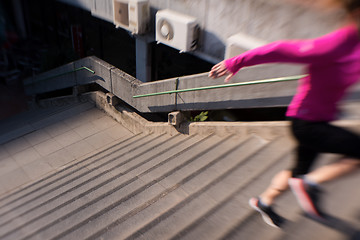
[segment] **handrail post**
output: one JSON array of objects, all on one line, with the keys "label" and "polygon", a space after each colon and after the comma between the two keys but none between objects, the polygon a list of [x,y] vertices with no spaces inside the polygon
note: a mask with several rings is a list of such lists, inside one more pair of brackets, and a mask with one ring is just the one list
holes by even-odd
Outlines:
[{"label": "handrail post", "polygon": [[178,93],[177,93],[179,82],[179,78],[176,78],[175,83],[175,91],[176,91],[174,96],[175,98],[175,109],[173,110],[177,110],[177,105]]}]

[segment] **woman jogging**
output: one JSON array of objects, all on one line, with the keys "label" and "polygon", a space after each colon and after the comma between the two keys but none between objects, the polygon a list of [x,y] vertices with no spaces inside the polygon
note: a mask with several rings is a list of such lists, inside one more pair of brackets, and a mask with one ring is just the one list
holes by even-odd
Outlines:
[{"label": "woman jogging", "polygon": [[[291,130],[297,142],[296,160],[293,169],[283,171],[276,175],[267,190],[258,197],[251,198],[249,202],[252,207],[261,213],[265,221],[272,226],[281,226],[284,219],[273,211],[271,206],[274,200],[278,196],[290,186],[304,212],[314,218],[324,218],[318,205],[319,191],[318,184],[341,176],[357,168],[360,162],[360,137],[349,131],[329,123],[337,118],[338,110],[338,104],[344,97],[349,87],[360,80],[360,0],[343,0],[341,2],[351,17],[351,21],[345,26],[320,38],[305,40],[277,41],[249,51],[237,56],[223,61],[215,65],[209,73],[210,77],[215,78],[226,76],[225,82],[229,81],[241,68],[266,63],[292,63],[303,64],[307,66],[308,75],[300,80],[297,91],[287,110],[286,115],[291,122]],[[336,163],[322,167],[310,173],[309,171],[319,153],[334,153],[344,155],[343,159]]]}]

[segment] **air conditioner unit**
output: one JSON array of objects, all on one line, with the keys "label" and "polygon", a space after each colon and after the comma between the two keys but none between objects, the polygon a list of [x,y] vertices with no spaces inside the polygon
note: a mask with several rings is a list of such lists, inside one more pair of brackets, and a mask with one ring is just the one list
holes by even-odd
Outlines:
[{"label": "air conditioner unit", "polygon": [[147,32],[150,16],[150,8],[148,0],[113,0],[113,23],[117,26],[115,27],[120,27],[125,29],[135,34],[141,34]]},{"label": "air conditioner unit", "polygon": [[225,59],[233,57],[251,49],[262,46],[263,45],[267,43],[263,40],[241,33],[237,33],[227,39],[225,55]]},{"label": "air conditioner unit", "polygon": [[195,50],[198,44],[199,38],[200,29],[198,24],[196,18],[186,15],[167,9],[161,10],[156,13],[156,40],[158,43],[162,43],[174,48],[180,50],[180,52],[186,52],[190,51]]}]

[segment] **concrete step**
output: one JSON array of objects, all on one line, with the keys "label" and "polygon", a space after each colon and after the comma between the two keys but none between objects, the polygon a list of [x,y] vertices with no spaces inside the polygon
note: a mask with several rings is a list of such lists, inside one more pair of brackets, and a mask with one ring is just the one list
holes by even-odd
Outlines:
[{"label": "concrete step", "polygon": [[35,195],[40,195],[52,188],[55,183],[57,186],[63,181],[70,176],[80,171],[86,172],[88,166],[102,158],[110,156],[114,153],[123,149],[130,146],[135,142],[144,137],[144,135],[140,136],[136,135],[129,135],[129,131],[123,128],[122,131],[117,131],[116,134],[120,135],[119,140],[112,143],[99,149],[96,154],[92,154],[79,159],[73,163],[65,166],[60,169],[55,173],[41,179],[31,184],[26,186],[26,188],[20,189],[0,198],[0,212],[1,214],[1,209],[4,205],[15,204],[19,200],[23,201],[27,201]]},{"label": "concrete step", "polygon": [[38,108],[19,114],[8,119],[5,119],[0,122],[0,144],[3,144],[12,140],[53,124],[76,114],[80,114],[92,108],[94,108],[94,104],[89,102],[80,102],[74,103],[68,105],[52,107],[44,108]]},{"label": "concrete step", "polygon": [[[357,199],[360,199],[360,191],[358,187],[354,187],[360,182],[360,175],[355,170],[354,174],[351,174],[332,182],[327,183],[322,185],[323,190],[322,199],[322,208],[324,212],[330,216],[328,221],[321,223],[308,218],[304,216],[300,210],[294,219],[293,218],[290,224],[284,230],[283,234],[278,238],[283,240],[288,239],[293,240],[301,238],[304,239],[328,239],[332,240],[339,239],[349,239],[356,240],[360,239],[360,209]],[[324,160],[319,165],[329,162]]]},{"label": "concrete step", "polygon": [[[137,179],[136,175],[132,176],[129,174],[120,173],[120,174],[115,175],[112,180],[113,182],[108,181],[106,187],[102,186],[92,190],[98,190],[109,191],[103,196],[101,195],[97,197],[97,201],[93,202],[96,203],[106,196],[106,194],[111,195],[114,188],[118,182],[113,180],[118,180],[118,178],[123,176],[124,182],[123,184],[119,183],[120,185],[125,186],[132,183],[132,182],[137,180]],[[79,210],[81,213],[82,204],[81,200],[88,199],[90,198],[83,193],[79,196],[74,198],[74,197],[65,204],[63,202],[62,207],[68,208],[68,204],[69,205],[80,208]],[[15,232],[19,233],[19,229],[15,230],[13,229],[4,234],[3,237],[7,238],[7,237],[11,238],[15,236]],[[35,221],[35,223],[33,223],[34,219],[27,223],[23,223],[22,226],[27,228],[26,224],[34,225],[37,225],[36,223],[44,219],[37,217],[39,221]],[[69,211],[65,211],[65,213],[71,214],[69,216],[69,217],[77,212],[72,210],[71,208]],[[44,218],[44,216],[46,216],[45,223],[49,223],[49,216],[42,214]],[[137,149],[141,149],[142,151],[146,147],[144,143],[141,148],[137,147]],[[165,148],[162,151],[162,155],[163,155],[168,152]],[[59,215],[64,214],[64,209],[59,213],[57,213]],[[164,142],[163,140],[162,142],[158,142],[160,146],[165,143]],[[151,155],[147,155],[147,156],[151,158],[156,157]],[[43,226],[44,222],[42,224],[38,225],[40,227]],[[151,139],[151,142],[157,142],[153,140],[155,139]],[[165,140],[170,143],[169,138]],[[175,149],[173,146],[169,149]],[[146,155],[146,151],[142,154]],[[155,151],[155,155],[159,153]],[[41,210],[43,210],[44,206],[42,206]],[[32,212],[31,217],[33,217],[34,216]],[[107,198],[111,199],[113,198],[109,197]],[[76,203],[74,204],[70,204],[74,202]],[[32,226],[31,229],[35,229]],[[159,139],[158,135],[156,138]],[[50,209],[50,214],[52,210]],[[94,197],[94,194],[91,196]],[[183,140],[181,141],[185,143]],[[194,145],[193,143],[190,145]],[[102,205],[100,202],[100,206]],[[56,219],[55,217],[55,221],[56,223]],[[28,238],[29,236],[25,237]],[[125,159],[127,159],[126,156]],[[89,194],[89,192],[86,193]],[[80,198],[80,200],[77,199]],[[193,138],[192,136],[191,139]],[[55,214],[56,215],[56,211]]]},{"label": "concrete step", "polygon": [[[108,239],[125,238],[138,238],[142,235],[149,239],[167,239],[174,233],[181,228],[182,224],[191,221],[191,218],[186,218],[184,223],[180,221],[172,222],[167,222],[174,219],[173,214],[180,212],[188,207],[191,209],[189,213],[183,215],[195,217],[201,215],[203,208],[207,207],[209,202],[213,203],[218,196],[225,193],[213,191],[209,193],[212,186],[217,185],[235,168],[247,159],[246,158],[264,145],[266,141],[256,138],[252,138],[245,141],[241,141],[231,138],[223,141],[221,145],[216,146],[216,155],[212,152],[198,157],[198,159],[169,177],[162,180],[160,184],[166,188],[165,192],[145,208],[133,213],[125,218],[120,219],[108,226],[106,231],[102,230],[91,237],[103,237]],[[161,232],[160,234],[153,233],[152,231]],[[243,154],[239,156],[241,149]],[[194,210],[192,204],[196,205]],[[159,226],[161,230],[156,230]],[[162,228],[163,224],[167,227]]]},{"label": "concrete step", "polygon": [[[222,239],[276,239],[283,234],[282,230],[273,228],[265,223],[264,222],[260,214],[252,209],[248,204],[248,200],[252,197],[257,196],[265,190],[274,175],[291,164],[294,158],[290,147],[287,152],[270,165],[268,165],[266,170],[264,169],[256,178],[252,179],[251,183],[246,186],[230,201],[221,208],[217,214],[233,216],[233,224],[228,224],[223,233]],[[279,198],[274,207],[275,211],[289,220],[293,219],[297,215],[299,210],[293,197],[291,192],[287,192]],[[210,218],[206,223],[208,225],[208,229],[217,225],[225,225],[227,224],[218,221],[222,219],[216,219],[216,215]],[[195,233],[201,234],[196,230]],[[189,236],[193,236],[190,233]]]},{"label": "concrete step", "polygon": [[[93,154],[121,139],[123,136],[127,136],[132,133],[102,111],[94,107],[93,103],[74,103],[71,107],[63,108],[62,111],[40,117],[35,121],[28,125],[32,132],[24,132],[18,131],[21,127],[13,129],[9,127],[7,133],[2,135],[5,143],[0,146],[0,196],[5,193],[11,193],[14,189],[18,188],[56,171],[65,165],[78,160],[89,154]],[[14,131],[20,135],[13,136]],[[8,137],[4,135],[11,133]],[[16,139],[10,140],[15,137]]]},{"label": "concrete step", "polygon": [[216,204],[209,207],[206,212],[193,221],[188,221],[186,226],[171,237],[171,239],[227,239],[233,230],[238,228],[239,224],[245,220],[252,211],[247,204],[250,197],[248,191],[256,189],[254,182],[261,180],[262,184],[268,185],[268,180],[262,179],[269,169],[281,162],[281,166],[286,157],[292,149],[288,140],[282,139],[277,139],[260,149],[254,154],[250,155],[243,164],[225,177],[223,181],[212,187],[209,194],[212,198],[216,199]]},{"label": "concrete step", "polygon": [[[128,156],[136,152],[145,152],[147,143],[154,144],[161,139],[159,136],[151,136],[145,135],[137,138],[135,142],[128,143],[125,147],[120,147],[119,151],[112,152],[105,157],[99,156],[94,160],[89,163],[84,161],[78,164],[76,169],[60,176],[55,180],[50,181],[51,184],[45,182],[47,189],[42,186],[40,191],[35,191],[36,195],[25,201],[24,202],[22,197],[19,206],[13,206],[14,209],[7,211],[19,216],[26,221],[20,225],[26,225],[27,222],[34,221],[52,213],[52,212],[60,210],[70,202],[76,201],[80,197],[85,195],[97,188],[102,187],[103,183],[112,178],[115,170],[120,169],[126,163],[120,159],[124,159],[127,160],[132,158]],[[12,231],[18,226],[15,224],[6,220],[6,224],[2,225],[4,232]],[[96,167],[88,168],[92,164],[96,164],[97,161],[106,159],[106,161]],[[111,166],[112,162],[117,162],[117,166]],[[15,217],[11,219],[17,219]],[[107,168],[105,167],[111,165]]]},{"label": "concrete step", "polygon": [[[259,213],[253,210],[246,204],[251,197],[257,196],[267,188],[273,176],[280,171],[291,167],[295,157],[293,150],[294,143],[291,143],[291,139],[285,138],[284,146],[288,145],[287,141],[290,141],[291,146],[288,153],[286,154],[255,179],[252,183],[245,188],[239,198],[247,212],[247,215],[240,221],[238,221],[226,235],[225,239],[247,239],[251,238],[258,239],[281,239],[285,232],[284,229],[276,229],[265,224]],[[297,222],[300,213],[300,209],[296,202],[296,200],[290,191],[287,191],[277,199],[274,208],[275,211],[282,216],[287,219],[287,226]]]},{"label": "concrete step", "polygon": [[[176,190],[176,188],[171,191],[167,190],[163,183],[165,181],[172,181],[167,179],[175,176],[185,178],[190,175],[196,173],[199,166],[196,166],[199,156],[209,156],[211,158],[207,160],[211,161],[217,155],[216,151],[219,147],[221,139],[216,137],[203,141],[189,152],[187,151],[175,158],[174,158],[157,168],[140,175],[140,181],[145,183],[148,187],[137,193],[124,199],[118,201],[115,205],[111,205],[111,211],[101,212],[97,215],[91,217],[91,220],[94,224],[95,228],[90,228],[87,226],[78,226],[65,236],[71,238],[76,238],[80,236],[88,236],[93,238],[95,234],[109,228],[108,224],[113,224],[116,220],[121,221],[138,212],[142,209],[158,199],[162,198]],[[184,173],[177,175],[180,171]],[[179,188],[182,184],[177,184]],[[213,146],[217,146],[215,150]]]},{"label": "concrete step", "polygon": [[[164,217],[159,218],[155,224],[147,229],[143,229],[147,232],[137,231],[135,236],[141,239],[217,239],[221,238],[234,223],[233,218],[242,216],[234,209],[232,210],[233,214],[230,214],[229,212],[218,214],[218,210],[222,208],[237,195],[241,193],[244,187],[250,183],[251,179],[257,177],[262,170],[266,169],[274,159],[270,158],[269,163],[260,167],[258,164],[274,150],[271,146],[267,145],[261,148],[262,144],[256,144],[258,149],[253,149],[254,153],[250,151],[251,147],[254,143],[247,143],[243,147],[237,148],[233,156],[234,165],[230,168],[218,179],[215,178],[210,184],[206,185],[204,189],[195,193],[193,199],[185,204],[181,203],[175,210],[167,212]],[[211,216],[220,224],[215,226],[207,225],[211,220]],[[238,203],[238,209],[244,205]],[[280,150],[279,155],[284,154]],[[245,153],[249,151],[249,156]],[[221,164],[227,159],[223,159]],[[191,231],[196,229],[195,233]],[[143,235],[139,236],[140,232]]]},{"label": "concrete step", "polygon": [[[89,231],[94,231],[98,225],[96,220],[104,214],[108,216],[114,214],[114,210],[119,206],[125,211],[133,210],[133,204],[138,201],[142,202],[147,201],[147,199],[157,195],[164,188],[157,184],[158,179],[164,178],[170,173],[161,173],[160,176],[157,174],[147,181],[142,181],[141,176],[145,176],[150,174],[160,167],[163,166],[171,160],[176,160],[176,155],[170,158],[165,153],[162,157],[163,161],[156,165],[151,167],[137,176],[133,176],[129,179],[124,179],[123,181],[113,182],[106,191],[99,194],[99,195],[95,193],[97,197],[91,197],[93,200],[86,204],[86,208],[84,208],[83,203],[79,202],[80,208],[78,207],[76,211],[72,211],[63,218],[64,219],[61,223],[54,225],[46,225],[41,234],[47,238],[61,238],[63,237],[71,239],[68,235],[84,227]],[[89,228],[88,222],[92,222],[92,227]],[[86,236],[85,233],[81,233],[82,237]],[[188,147],[185,151],[186,153],[190,150]],[[178,164],[177,160],[174,164]],[[104,224],[101,221],[100,224]],[[174,171],[173,169],[169,171]],[[128,178],[129,176],[124,177]]]},{"label": "concrete step", "polygon": [[[100,176],[98,169],[99,168],[107,164],[118,160],[118,156],[123,155],[135,150],[147,141],[151,141],[153,138],[148,139],[149,136],[140,134],[130,137],[128,137],[111,146],[104,149],[95,154],[78,161],[55,173],[28,186],[5,197],[0,200],[0,216],[5,218],[8,213],[14,215],[13,211],[16,211],[17,215],[25,214],[23,212],[30,212],[34,209],[38,208],[54,199],[58,198],[60,194],[70,193],[74,190],[78,183],[82,181],[88,181],[95,178],[95,176]],[[88,167],[92,165],[101,160],[108,160],[97,168],[93,167],[90,169]],[[9,222],[1,220],[1,223]]]},{"label": "concrete step", "polygon": [[[360,192],[352,188],[360,180],[357,175],[353,175],[333,184],[326,185],[326,190],[334,196],[324,205],[332,215],[339,217],[342,221],[332,230],[328,226],[320,225],[300,215],[300,209],[291,193],[284,194],[279,200],[275,210],[288,219],[289,223],[283,232],[265,225],[259,214],[248,206],[248,199],[261,193],[268,185],[274,174],[292,164],[294,143],[290,137],[284,136],[268,141],[254,134],[246,138],[244,134],[224,135],[198,135],[141,133],[136,135],[121,127],[117,129],[118,139],[99,146],[95,143],[93,151],[58,169],[53,173],[0,197],[0,239],[203,239],[296,239],[294,233],[306,239],[334,239],[348,237],[340,228],[358,223],[358,216],[354,210],[359,208],[356,200]],[[39,131],[43,130],[40,126],[54,127],[53,125],[69,126],[70,130],[94,120],[101,122],[100,127],[110,124],[119,124],[112,119],[103,119],[103,111],[85,108],[80,114],[75,110],[64,108],[64,115],[59,112],[37,120]],[[318,165],[331,161],[331,156],[324,156]],[[309,234],[298,228],[309,229]],[[347,202],[339,207],[339,202]],[[57,136],[55,129],[52,136]],[[73,105],[74,109],[81,105]]]},{"label": "concrete step", "polygon": [[[230,232],[226,235],[225,239],[272,239],[276,240],[317,239],[359,239],[351,237],[359,232],[359,211],[359,207],[356,201],[350,200],[346,200],[350,196],[353,200],[359,196],[360,192],[352,187],[354,183],[359,181],[360,177],[354,174],[333,182],[327,183],[322,186],[325,193],[323,197],[323,209],[334,218],[330,225],[320,224],[303,216],[302,211],[297,203],[296,199],[290,191],[285,192],[276,202],[275,211],[287,219],[287,224],[281,229],[275,229],[264,223],[261,217],[257,212],[253,211]],[[242,192],[243,202],[253,196],[255,196],[262,192],[267,186],[274,174],[290,165],[294,158],[293,152],[291,153],[281,161],[277,162],[247,188]],[[324,155],[318,161],[315,167],[319,167],[333,161],[336,156],[332,155]]]}]

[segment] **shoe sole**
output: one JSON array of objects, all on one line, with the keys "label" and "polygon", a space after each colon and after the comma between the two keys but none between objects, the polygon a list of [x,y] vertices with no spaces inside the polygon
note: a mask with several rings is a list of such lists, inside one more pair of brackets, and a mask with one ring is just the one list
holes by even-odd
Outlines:
[{"label": "shoe sole", "polygon": [[310,215],[312,217],[319,218],[317,219],[322,219],[322,218],[316,209],[310,197],[306,191],[302,179],[291,178],[290,180],[289,178],[289,183],[290,187],[298,202],[300,206],[306,214]]},{"label": "shoe sole", "polygon": [[249,201],[249,205],[255,210],[260,213],[265,223],[266,223],[271,226],[275,228],[280,228],[274,224],[269,216],[260,209],[257,205],[258,199],[254,198],[251,198]]}]

